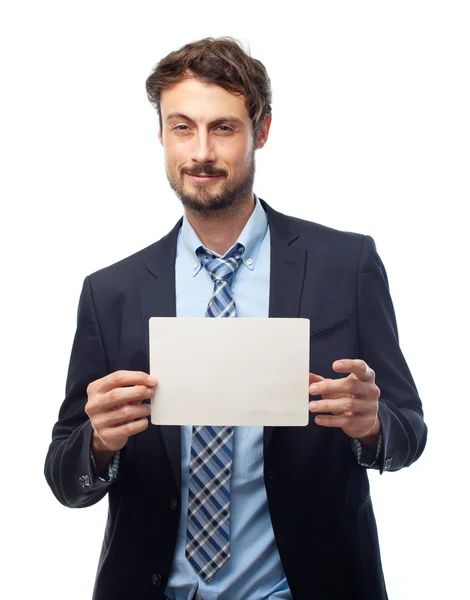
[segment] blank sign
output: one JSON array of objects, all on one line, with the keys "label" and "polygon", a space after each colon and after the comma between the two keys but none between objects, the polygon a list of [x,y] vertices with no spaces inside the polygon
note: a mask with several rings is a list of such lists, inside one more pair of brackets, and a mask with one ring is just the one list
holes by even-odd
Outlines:
[{"label": "blank sign", "polygon": [[166,318],[152,317],[149,322],[150,356],[150,373],[158,379],[155,395],[151,401],[151,420],[152,424],[179,425],[213,425],[304,426],[308,424],[309,378],[309,346],[310,324],[309,319],[279,318]]}]

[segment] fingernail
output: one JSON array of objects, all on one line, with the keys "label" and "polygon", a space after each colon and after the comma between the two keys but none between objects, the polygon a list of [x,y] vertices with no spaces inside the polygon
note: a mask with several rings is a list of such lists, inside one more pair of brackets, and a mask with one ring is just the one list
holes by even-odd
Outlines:
[{"label": "fingernail", "polygon": [[157,379],[156,378],[152,376],[148,376],[148,381],[153,385],[155,385],[157,383]]},{"label": "fingernail", "polygon": [[309,405],[310,410],[316,410],[317,406],[317,403],[315,402],[310,402]]},{"label": "fingernail", "polygon": [[317,392],[318,390],[318,386],[314,384],[313,383],[310,387],[310,392],[313,393]]},{"label": "fingernail", "polygon": [[345,366],[343,362],[339,361],[340,362],[336,362],[336,367],[339,368],[344,368],[344,366]]}]

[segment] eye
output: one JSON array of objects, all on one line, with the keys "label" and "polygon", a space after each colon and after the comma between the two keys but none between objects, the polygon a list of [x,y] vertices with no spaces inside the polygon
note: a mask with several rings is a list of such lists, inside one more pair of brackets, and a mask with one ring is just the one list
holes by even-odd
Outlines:
[{"label": "eye", "polygon": [[220,125],[216,128],[219,130],[224,133],[232,132],[233,131],[232,128],[226,125]]},{"label": "eye", "polygon": [[186,125],[178,125],[174,127],[174,130],[180,131],[184,131],[188,129],[188,126]]}]

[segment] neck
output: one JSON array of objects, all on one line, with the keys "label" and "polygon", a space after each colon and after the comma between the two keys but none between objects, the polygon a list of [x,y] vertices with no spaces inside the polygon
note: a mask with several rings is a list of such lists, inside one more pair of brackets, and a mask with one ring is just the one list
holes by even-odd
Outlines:
[{"label": "neck", "polygon": [[253,192],[251,192],[234,205],[213,213],[209,212],[205,213],[197,213],[189,209],[185,209],[185,215],[201,241],[205,247],[221,255],[223,255],[234,245],[244,228],[255,208],[255,201]]}]

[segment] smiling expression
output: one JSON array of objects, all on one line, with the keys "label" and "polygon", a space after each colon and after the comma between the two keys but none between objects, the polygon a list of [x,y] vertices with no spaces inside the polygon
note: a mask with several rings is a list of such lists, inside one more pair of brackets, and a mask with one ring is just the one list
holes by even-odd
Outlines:
[{"label": "smiling expression", "polygon": [[234,95],[218,85],[205,83],[195,78],[187,78],[163,91],[161,97],[161,108],[162,128],[159,133],[159,139],[164,148],[166,171],[169,183],[184,205],[196,212],[215,211],[251,199],[255,170],[255,150],[262,147],[267,139],[271,118],[268,116],[255,144],[252,122],[242,96]]}]

